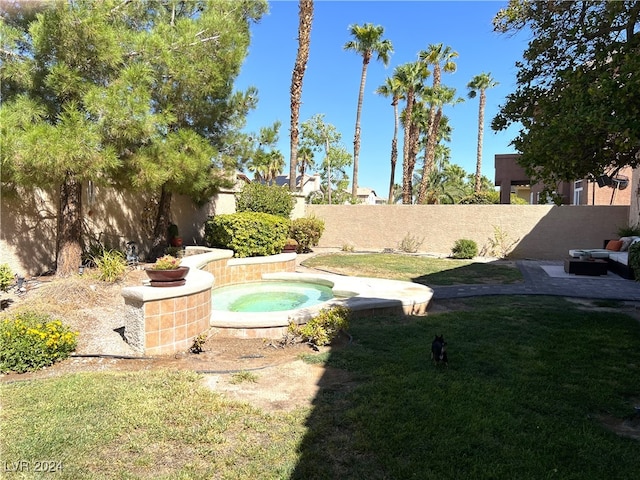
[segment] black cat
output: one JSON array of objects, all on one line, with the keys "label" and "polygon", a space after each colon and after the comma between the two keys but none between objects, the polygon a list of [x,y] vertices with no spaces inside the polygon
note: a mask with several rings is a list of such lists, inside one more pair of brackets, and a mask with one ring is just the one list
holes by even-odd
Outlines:
[{"label": "black cat", "polygon": [[448,366],[448,361],[446,347],[446,342],[443,337],[443,335],[436,335],[434,340],[432,343],[432,351],[431,355],[432,359],[436,365],[441,363]]}]

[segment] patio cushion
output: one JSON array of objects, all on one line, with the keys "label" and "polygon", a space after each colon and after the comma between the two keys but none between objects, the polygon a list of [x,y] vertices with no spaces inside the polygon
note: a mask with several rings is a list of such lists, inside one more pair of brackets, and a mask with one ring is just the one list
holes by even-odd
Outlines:
[{"label": "patio cushion", "polygon": [[621,248],[620,249],[621,252],[624,252],[628,250],[630,246],[636,239],[640,239],[640,237],[636,236],[631,236],[627,237],[621,237],[620,239],[623,243]]},{"label": "patio cushion", "polygon": [[612,252],[609,257],[609,259],[622,264],[624,265],[628,265],[628,252]]},{"label": "patio cushion", "polygon": [[608,250],[615,251],[620,251],[622,246],[623,246],[623,242],[619,240],[609,240],[609,241],[606,246],[607,251]]},{"label": "patio cushion", "polygon": [[612,251],[604,249],[573,249],[568,251],[571,257],[577,258],[584,254],[588,254],[593,258],[608,259]]}]

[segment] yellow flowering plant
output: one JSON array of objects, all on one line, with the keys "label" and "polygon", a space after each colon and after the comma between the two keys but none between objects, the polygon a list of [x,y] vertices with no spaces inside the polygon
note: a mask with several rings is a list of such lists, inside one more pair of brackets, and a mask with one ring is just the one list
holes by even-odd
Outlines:
[{"label": "yellow flowering plant", "polygon": [[7,317],[0,322],[0,372],[5,373],[12,372],[21,373],[38,370],[68,357],[76,349],[78,333],[72,331],[58,319],[52,319],[49,315],[32,311],[23,311]]}]

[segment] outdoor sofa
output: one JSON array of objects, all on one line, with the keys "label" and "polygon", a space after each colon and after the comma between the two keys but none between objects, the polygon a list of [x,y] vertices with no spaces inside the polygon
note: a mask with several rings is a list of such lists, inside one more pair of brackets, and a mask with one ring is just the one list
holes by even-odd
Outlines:
[{"label": "outdoor sofa", "polygon": [[606,259],[608,263],[608,270],[626,279],[635,279],[634,273],[633,269],[629,266],[628,258],[629,254],[629,247],[633,244],[640,241],[640,237],[634,236],[632,237],[623,237],[617,240],[605,240],[602,249],[573,249],[569,251],[571,257],[578,258],[584,255],[593,258]]}]

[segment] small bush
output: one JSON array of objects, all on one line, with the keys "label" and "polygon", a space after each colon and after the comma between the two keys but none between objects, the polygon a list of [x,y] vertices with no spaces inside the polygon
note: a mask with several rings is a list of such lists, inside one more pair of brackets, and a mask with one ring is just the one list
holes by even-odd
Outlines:
[{"label": "small bush", "polygon": [[461,204],[500,204],[499,192],[495,191],[483,191],[481,192],[477,192],[467,196],[463,197],[459,202]]},{"label": "small bush", "polygon": [[633,225],[629,225],[618,227],[617,232],[619,237],[621,237],[640,236],[640,223],[637,223]]},{"label": "small bush", "polygon": [[204,347],[206,343],[207,339],[207,335],[208,334],[204,333],[195,337],[189,351],[194,354],[199,354],[203,352],[204,352]]},{"label": "small bush", "polygon": [[311,247],[318,245],[320,237],[324,231],[325,225],[324,221],[315,217],[305,217],[303,218],[294,219],[291,224],[289,236],[298,242],[297,253],[306,253],[311,251]]},{"label": "small bush", "polygon": [[177,247],[168,246],[165,250],[165,254],[176,258],[180,258],[184,257],[184,251],[182,247]]},{"label": "small bush", "polygon": [[420,238],[409,233],[408,232],[398,245],[398,250],[407,253],[414,253],[418,252],[424,241],[424,237],[420,239]]},{"label": "small bush", "polygon": [[494,234],[492,238],[489,238],[487,243],[483,248],[483,255],[500,258],[507,258],[519,240],[519,238],[515,240],[511,240],[508,233],[498,226],[493,226]]},{"label": "small bush", "polygon": [[38,370],[68,357],[76,348],[78,333],[72,331],[59,320],[54,320],[47,314],[29,311],[24,311],[4,319],[0,324],[0,371],[4,373],[11,372],[21,373]]},{"label": "small bush", "polygon": [[248,257],[273,255],[281,252],[289,235],[289,231],[291,222],[287,219],[266,213],[243,212],[239,213],[218,215],[207,221],[205,228],[205,239],[209,247],[225,248],[233,250],[236,257]]},{"label": "small bush", "polygon": [[252,372],[246,371],[242,371],[233,373],[230,380],[230,384],[239,384],[245,382],[256,383],[258,379],[258,375]]},{"label": "small bush", "polygon": [[636,281],[640,281],[640,242],[637,242],[629,247],[628,262],[629,267],[633,268],[634,276]]},{"label": "small bush", "polygon": [[340,330],[346,330],[348,327],[349,311],[346,307],[338,306],[334,306],[327,309],[322,309],[317,316],[314,317],[304,325],[297,325],[292,322],[289,326],[289,332],[299,337],[305,342],[318,346],[328,345],[338,334]]},{"label": "small bush", "polygon": [[8,264],[0,264],[0,291],[6,292],[10,288],[14,281],[14,275],[10,268]]},{"label": "small bush", "polygon": [[236,212],[249,212],[266,213],[282,217],[289,218],[295,204],[294,198],[286,187],[274,186],[265,185],[257,182],[253,182],[244,186],[241,192],[236,195]]},{"label": "small bush", "polygon": [[478,248],[476,242],[472,240],[466,239],[458,239],[455,243],[452,249],[452,257],[456,259],[471,259],[478,255]]},{"label": "small bush", "polygon": [[104,250],[101,255],[94,257],[93,262],[96,266],[98,270],[98,278],[103,281],[110,282],[114,282],[120,279],[125,274],[127,267],[126,259],[123,253],[117,250]]},{"label": "small bush", "polygon": [[349,243],[344,243],[341,250],[344,252],[352,253],[355,251],[355,247],[354,245]]}]

